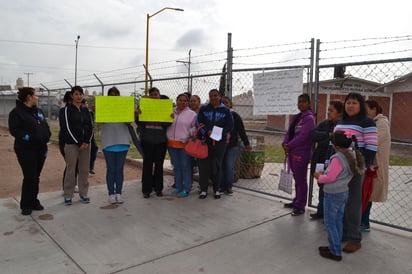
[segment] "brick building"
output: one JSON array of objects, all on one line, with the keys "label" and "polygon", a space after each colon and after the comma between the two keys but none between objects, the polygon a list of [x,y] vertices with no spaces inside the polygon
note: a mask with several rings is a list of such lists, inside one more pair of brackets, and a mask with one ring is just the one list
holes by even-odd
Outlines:
[{"label": "brick building", "polygon": [[[365,99],[375,100],[383,107],[383,114],[389,118],[391,129],[392,141],[412,142],[412,128],[409,119],[412,119],[412,72],[383,85],[379,83],[349,76],[342,78],[337,78],[319,82],[319,92],[317,100],[317,122],[325,120],[327,113],[328,102],[332,100],[343,100],[349,92],[357,92],[363,95]],[[270,130],[283,131],[288,129],[290,115],[267,115],[266,129]],[[250,120],[259,118],[249,117],[252,112],[253,106],[253,94],[249,94],[233,98],[235,102],[239,100],[238,104],[243,112],[249,103],[249,111],[245,112]],[[312,106],[315,111],[315,97],[312,94]],[[235,110],[242,114],[242,111],[236,109],[236,103],[235,104]],[[304,84],[303,91],[306,91],[306,84]],[[245,96],[250,99],[245,101]]]}]

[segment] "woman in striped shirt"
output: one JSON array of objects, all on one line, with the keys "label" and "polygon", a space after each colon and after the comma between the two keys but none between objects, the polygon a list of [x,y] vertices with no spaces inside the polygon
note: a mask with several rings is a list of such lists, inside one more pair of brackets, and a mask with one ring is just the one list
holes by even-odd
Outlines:
[{"label": "woman in striped shirt", "polygon": [[[365,167],[369,167],[373,162],[377,149],[377,130],[375,122],[367,116],[367,113],[364,98],[358,93],[350,93],[345,97],[344,106],[343,118],[337,122],[337,124],[334,130],[340,130],[345,132],[349,132],[357,138],[359,147],[365,159]],[[361,242],[362,238],[360,230],[362,199],[362,184],[364,175],[355,175],[349,183],[349,196],[345,208],[343,232],[343,241],[347,241],[347,243],[343,249],[344,252],[351,253],[356,251],[361,248]]]}]

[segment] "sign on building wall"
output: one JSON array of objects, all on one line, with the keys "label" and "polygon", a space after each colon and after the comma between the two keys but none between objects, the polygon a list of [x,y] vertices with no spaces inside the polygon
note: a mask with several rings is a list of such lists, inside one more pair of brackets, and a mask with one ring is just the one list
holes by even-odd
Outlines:
[{"label": "sign on building wall", "polygon": [[297,101],[298,96],[302,94],[303,76],[303,69],[295,69],[293,70],[286,70],[269,72],[265,72],[253,75],[254,102],[253,109],[253,115],[274,115],[295,114],[298,112]]}]

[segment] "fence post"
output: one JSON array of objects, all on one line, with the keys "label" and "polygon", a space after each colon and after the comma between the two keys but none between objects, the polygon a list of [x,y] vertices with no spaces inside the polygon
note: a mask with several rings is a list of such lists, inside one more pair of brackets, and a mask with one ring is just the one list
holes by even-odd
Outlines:
[{"label": "fence post", "polygon": [[51,117],[51,108],[50,95],[50,91],[46,86],[41,83],[39,84],[46,89],[48,93],[48,117],[47,117],[50,121]]},{"label": "fence post", "polygon": [[228,33],[228,40],[227,59],[227,75],[226,88],[225,95],[229,97],[232,101],[232,81],[233,77],[232,73],[233,65],[233,57],[232,38],[232,33]]},{"label": "fence post", "polygon": [[104,83],[99,79],[95,73],[93,73],[93,74],[100,84],[102,89],[102,94],[100,95],[104,96]]},{"label": "fence post", "polygon": [[[319,59],[320,45],[320,41],[318,38],[316,41],[316,54],[314,67],[315,67],[315,79],[314,100],[314,105],[315,119],[317,125],[318,100],[319,82]],[[310,174],[309,181],[308,206],[312,206],[314,181],[312,174]],[[312,165],[316,165],[316,163],[312,162],[311,161],[311,166],[310,170],[312,170]],[[314,41],[312,38],[312,49],[313,51]],[[314,59],[311,59],[311,63],[312,61]]]}]

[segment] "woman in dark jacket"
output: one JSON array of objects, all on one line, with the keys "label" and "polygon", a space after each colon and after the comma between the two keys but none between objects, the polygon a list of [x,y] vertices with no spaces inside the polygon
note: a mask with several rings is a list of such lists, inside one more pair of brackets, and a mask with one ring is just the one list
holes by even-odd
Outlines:
[{"label": "woman in dark jacket", "polygon": [[[324,164],[324,169],[326,169],[328,163],[329,157],[332,153],[329,149],[332,134],[337,121],[342,118],[343,112],[343,103],[340,101],[334,100],[336,101],[330,101],[329,106],[327,112],[327,119],[319,123],[319,124],[311,133],[311,139],[315,144],[315,148],[312,159],[311,170],[311,174],[313,175],[315,171],[316,163]],[[310,216],[312,220],[321,219],[323,218],[323,199],[324,195],[323,190],[323,184],[319,184],[319,196],[317,209],[317,213],[311,213]]]},{"label": "woman in dark jacket", "polygon": [[233,193],[232,188],[235,178],[235,165],[239,152],[239,136],[242,141],[245,149],[246,150],[252,150],[250,143],[246,134],[245,128],[241,116],[237,112],[233,111],[232,106],[233,106],[232,101],[229,97],[225,96],[221,99],[224,105],[231,110],[231,113],[233,117],[234,125],[233,129],[230,133],[230,137],[227,144],[226,151],[222,163],[222,177],[220,183],[220,191],[229,195]]},{"label": "woman in dark jacket", "polygon": [[33,210],[43,210],[44,208],[38,199],[39,185],[39,179],[47,154],[47,144],[51,135],[50,129],[43,112],[37,108],[38,102],[38,98],[33,88],[26,87],[19,90],[15,108],[9,113],[9,129],[11,134],[15,137],[14,148],[16,155],[24,176],[23,180],[20,205],[22,215],[30,215]]},{"label": "woman in dark jacket", "polygon": [[[172,123],[160,122],[147,122],[139,121],[139,115],[141,111],[139,108],[135,121],[138,126],[137,130],[140,137],[140,145],[143,151],[142,187],[142,192],[145,199],[150,198],[151,192],[155,190],[156,196],[161,197],[163,196],[163,165],[167,148],[166,128]],[[153,86],[149,91],[149,97],[152,99],[168,99],[164,95],[160,95],[159,89]]]},{"label": "woman in dark jacket", "polygon": [[78,166],[78,183],[80,199],[81,203],[89,203],[90,199],[88,196],[88,178],[90,159],[90,144],[93,134],[93,124],[88,109],[81,106],[84,94],[83,89],[79,86],[74,86],[71,90],[71,94],[72,102],[65,107],[61,117],[59,117],[61,140],[64,145],[64,150],[66,166],[66,174],[64,180],[64,202],[67,206],[72,204],[72,199],[76,183],[76,170]]},{"label": "woman in dark jacket", "polygon": [[[230,133],[234,126],[233,117],[229,109],[221,102],[221,98],[218,89],[212,89],[209,93],[209,103],[202,106],[201,107],[198,113],[196,124],[197,126],[202,125],[198,138],[205,138],[208,146],[208,157],[204,159],[199,159],[199,180],[201,188],[200,199],[205,199],[207,196],[209,178],[211,179],[213,184],[214,198],[218,200],[221,196],[219,191],[219,187],[221,175],[221,167],[227,144],[227,135]],[[221,130],[220,136],[213,136],[212,132]]]}]

